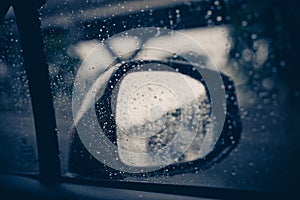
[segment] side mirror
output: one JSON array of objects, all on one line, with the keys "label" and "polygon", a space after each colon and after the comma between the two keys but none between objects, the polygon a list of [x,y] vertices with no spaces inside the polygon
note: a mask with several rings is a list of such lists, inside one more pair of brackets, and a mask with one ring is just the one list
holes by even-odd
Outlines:
[{"label": "side mirror", "polygon": [[[165,174],[172,175],[190,172],[208,167],[226,157],[233,148],[238,144],[242,128],[238,105],[233,81],[227,76],[209,69],[201,68],[184,61],[161,60],[146,60],[144,61],[130,61],[114,66],[112,70],[107,71],[105,82],[98,88],[94,106],[90,109],[94,109],[99,130],[87,127],[83,129],[95,139],[89,140],[90,147],[98,147],[86,149],[82,142],[87,144],[87,140],[78,136],[75,128],[70,154],[69,168],[71,172],[87,176],[115,177],[147,175],[161,175]],[[225,95],[223,105],[218,107],[223,109],[218,110],[219,116],[215,112],[216,104],[223,102],[218,100],[219,90],[223,90]],[[112,160],[102,164],[96,154],[102,155],[106,153],[111,155]],[[207,79],[213,80],[219,77],[222,82],[209,86]],[[108,142],[97,138],[98,130],[108,139]],[[78,121],[83,124],[89,119],[82,115]],[[114,147],[114,153],[109,153],[107,143]],[[224,121],[220,118],[224,114]],[[89,132],[96,130],[95,134]],[[84,162],[84,166],[78,164]],[[120,166],[119,169],[113,166]]]}]

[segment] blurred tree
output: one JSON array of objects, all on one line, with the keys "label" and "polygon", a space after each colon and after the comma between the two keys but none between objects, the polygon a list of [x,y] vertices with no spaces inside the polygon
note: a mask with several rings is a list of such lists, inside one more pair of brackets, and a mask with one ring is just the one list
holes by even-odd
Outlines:
[{"label": "blurred tree", "polygon": [[[263,1],[255,0],[250,1],[240,0],[233,0],[228,3],[229,23],[233,25],[232,34],[233,34],[234,46],[231,52],[231,56],[237,60],[239,64],[246,68],[246,73],[250,70],[256,70],[257,73],[250,74],[250,84],[255,83],[255,79],[270,76],[276,76],[281,86],[283,83],[287,91],[289,103],[295,104],[299,99],[300,85],[298,81],[298,76],[300,69],[298,66],[300,63],[297,57],[299,50],[299,41],[297,31],[300,22],[299,1],[295,0],[286,1],[276,0],[267,0]],[[269,45],[269,56],[263,67],[256,69],[253,66],[253,60],[244,60],[240,53],[249,48],[251,54],[256,52],[255,42],[259,39],[263,39],[268,41]]]}]

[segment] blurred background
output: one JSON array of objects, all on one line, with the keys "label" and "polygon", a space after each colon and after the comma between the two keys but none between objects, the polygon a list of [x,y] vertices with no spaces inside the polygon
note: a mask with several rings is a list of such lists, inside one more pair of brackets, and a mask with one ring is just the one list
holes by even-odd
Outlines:
[{"label": "blurred background", "polygon": [[[202,0],[198,1],[184,0],[145,1],[141,0],[114,1],[98,0],[48,0],[40,10],[43,34],[55,108],[62,169],[63,175],[68,176],[68,163],[73,121],[72,110],[72,91],[77,72],[86,57],[103,41],[120,32],[141,27],[160,27],[179,31],[187,35],[202,45],[221,72],[232,78],[235,83],[243,126],[243,131],[239,145],[222,161],[205,170],[199,170],[193,173],[147,177],[132,177],[124,180],[146,182],[256,190],[283,190],[296,186],[299,170],[298,166],[299,140],[300,83],[298,76],[300,70],[297,55],[299,51],[299,39],[296,31],[299,24],[299,3],[295,0],[286,1],[274,0],[259,1],[229,0]],[[13,10],[10,8],[0,29],[0,141],[0,170],[31,173],[38,173],[37,153],[30,97],[18,32]],[[113,59],[129,44],[127,40],[112,45],[111,49],[101,49],[102,58]],[[178,48],[190,50],[178,41]],[[89,69],[84,75],[88,81]],[[97,73],[101,73],[102,67],[98,66]],[[204,62],[206,54],[201,58]]]}]

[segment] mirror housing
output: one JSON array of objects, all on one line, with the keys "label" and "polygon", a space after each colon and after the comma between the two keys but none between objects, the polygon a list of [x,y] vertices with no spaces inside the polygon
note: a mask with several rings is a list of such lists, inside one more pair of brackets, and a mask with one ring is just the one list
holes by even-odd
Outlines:
[{"label": "mirror housing", "polygon": [[[212,149],[205,155],[197,159],[184,162],[175,162],[157,170],[143,173],[132,173],[122,172],[111,168],[101,163],[93,157],[90,154],[81,142],[75,128],[73,131],[73,136],[70,154],[69,165],[69,169],[71,173],[79,174],[85,176],[91,177],[118,178],[122,178],[125,176],[138,176],[145,175],[149,176],[170,175],[174,175],[184,173],[190,173],[207,168],[223,159],[228,155],[230,151],[236,147],[239,141],[242,129],[242,125],[239,111],[235,89],[233,81],[227,76],[220,73],[226,96],[226,102],[225,121],[220,135]],[[117,96],[113,95],[113,91],[119,82],[120,78],[124,76],[129,72],[133,70],[138,66],[149,64],[165,65],[179,73],[192,78],[203,84],[209,99],[211,102],[209,90],[206,82],[202,76],[201,73],[209,74],[213,76],[219,73],[210,69],[201,69],[200,73],[195,72],[194,65],[184,61],[180,61],[168,60],[164,61],[156,60],[148,60],[144,61],[131,61],[123,63],[111,74],[110,79],[104,90],[102,92],[95,104],[95,109],[99,125],[106,136],[114,145],[118,146],[117,131],[117,126],[115,118],[116,112],[116,103],[112,104],[114,98]],[[84,167],[78,164],[85,162]]]}]

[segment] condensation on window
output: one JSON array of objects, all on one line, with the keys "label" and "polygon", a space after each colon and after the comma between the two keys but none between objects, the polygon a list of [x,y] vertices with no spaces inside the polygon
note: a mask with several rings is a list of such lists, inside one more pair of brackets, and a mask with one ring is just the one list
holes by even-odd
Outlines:
[{"label": "condensation on window", "polygon": [[34,125],[32,109],[27,77],[18,33],[16,23],[12,9],[10,9],[3,23],[0,28],[0,41],[1,46],[0,63],[0,141],[1,150],[0,155],[0,170],[2,171],[36,173],[38,172],[38,165],[36,139]]}]

